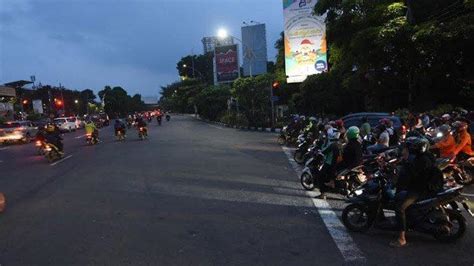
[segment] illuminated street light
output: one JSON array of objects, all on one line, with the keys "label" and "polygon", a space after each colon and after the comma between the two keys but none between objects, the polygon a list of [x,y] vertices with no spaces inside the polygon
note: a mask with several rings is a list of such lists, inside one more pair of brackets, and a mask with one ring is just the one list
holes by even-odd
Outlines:
[{"label": "illuminated street light", "polygon": [[28,100],[24,99],[26,100],[23,100],[23,104],[25,105],[28,104]]},{"label": "illuminated street light", "polygon": [[186,68],[188,66],[185,64],[183,64],[183,68]]},{"label": "illuminated street light", "polygon": [[80,102],[76,99],[74,102],[77,104]]},{"label": "illuminated street light", "polygon": [[218,30],[217,34],[218,38],[223,39],[227,38],[228,37],[228,33],[227,30],[226,30],[222,28]]}]

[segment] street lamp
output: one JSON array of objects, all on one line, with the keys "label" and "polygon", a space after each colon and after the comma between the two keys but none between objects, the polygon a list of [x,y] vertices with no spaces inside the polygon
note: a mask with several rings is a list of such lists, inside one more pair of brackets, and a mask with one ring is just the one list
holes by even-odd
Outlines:
[{"label": "street lamp", "polygon": [[228,33],[227,30],[226,30],[222,28],[218,30],[217,34],[218,38],[223,39],[227,38],[228,37]]},{"label": "street lamp", "polygon": [[77,103],[78,105],[79,101],[77,99],[74,101],[76,105]]}]

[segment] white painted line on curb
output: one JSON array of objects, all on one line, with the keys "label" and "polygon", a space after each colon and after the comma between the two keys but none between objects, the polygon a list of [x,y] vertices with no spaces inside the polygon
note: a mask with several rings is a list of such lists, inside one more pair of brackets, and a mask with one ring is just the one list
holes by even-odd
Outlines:
[{"label": "white painted line on curb", "polygon": [[50,166],[54,166],[72,157],[72,155],[69,155],[55,162],[50,164]]},{"label": "white painted line on curb", "polygon": [[[311,197],[312,201],[324,223],[328,231],[339,250],[344,258],[346,262],[362,261],[366,261],[364,254],[358,247],[349,234],[346,229],[337,216],[327,201],[320,199],[316,199],[307,192],[305,193]],[[287,156],[292,167],[297,174],[298,178],[301,173],[301,167],[296,163],[292,157],[291,151],[292,150],[286,147],[281,147],[286,155]]]},{"label": "white painted line on curb", "polygon": [[0,148],[0,150],[6,150],[10,148],[8,147],[4,147]]}]

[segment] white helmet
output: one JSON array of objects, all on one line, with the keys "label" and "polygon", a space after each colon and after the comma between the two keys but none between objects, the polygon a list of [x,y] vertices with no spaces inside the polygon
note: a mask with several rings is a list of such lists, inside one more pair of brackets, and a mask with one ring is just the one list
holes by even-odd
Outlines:
[{"label": "white helmet", "polygon": [[441,118],[444,120],[446,120],[446,121],[451,119],[451,116],[448,114],[443,114]]},{"label": "white helmet", "polygon": [[339,139],[341,134],[337,129],[333,128],[329,130],[328,131],[328,139],[331,140],[337,140]]}]

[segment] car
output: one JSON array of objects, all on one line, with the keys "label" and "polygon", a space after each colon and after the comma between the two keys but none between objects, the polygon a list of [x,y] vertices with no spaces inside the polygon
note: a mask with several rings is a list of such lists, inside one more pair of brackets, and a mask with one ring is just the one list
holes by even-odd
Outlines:
[{"label": "car", "polygon": [[20,142],[29,143],[36,135],[39,127],[34,126],[31,121],[10,121],[12,122],[7,122],[0,124],[0,143],[7,143]]},{"label": "car", "polygon": [[390,119],[393,123],[394,129],[400,132],[402,129],[402,123],[401,119],[397,116],[387,113],[366,112],[363,112],[359,113],[355,113],[347,115],[341,118],[343,120],[345,128],[349,128],[351,126],[355,126],[360,127],[362,124],[362,119],[367,116],[368,122],[372,128],[376,127],[379,123],[380,120],[386,118]]},{"label": "car", "polygon": [[77,130],[76,119],[75,117],[62,117],[60,118],[56,118],[54,119],[54,123],[58,126],[60,131],[64,132],[69,131],[69,132]]}]

